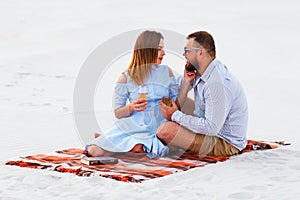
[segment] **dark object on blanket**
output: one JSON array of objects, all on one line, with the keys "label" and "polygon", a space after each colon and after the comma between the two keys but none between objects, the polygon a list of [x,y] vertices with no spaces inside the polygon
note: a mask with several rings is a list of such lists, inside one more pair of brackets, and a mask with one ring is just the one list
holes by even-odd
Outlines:
[{"label": "dark object on blanket", "polygon": [[170,107],[172,107],[171,98],[169,97],[163,97],[162,100],[162,102],[166,105]]},{"label": "dark object on blanket", "polygon": [[118,159],[113,157],[106,156],[103,156],[99,157],[84,157],[81,159],[81,163],[88,165],[95,165],[112,164],[116,164],[118,163]]}]

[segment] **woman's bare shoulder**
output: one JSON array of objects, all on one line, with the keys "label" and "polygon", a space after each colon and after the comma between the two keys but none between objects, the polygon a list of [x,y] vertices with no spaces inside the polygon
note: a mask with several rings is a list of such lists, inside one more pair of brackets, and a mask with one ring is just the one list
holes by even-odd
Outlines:
[{"label": "woman's bare shoulder", "polygon": [[119,77],[117,82],[120,83],[127,83],[127,78],[125,74],[126,73],[122,73]]}]

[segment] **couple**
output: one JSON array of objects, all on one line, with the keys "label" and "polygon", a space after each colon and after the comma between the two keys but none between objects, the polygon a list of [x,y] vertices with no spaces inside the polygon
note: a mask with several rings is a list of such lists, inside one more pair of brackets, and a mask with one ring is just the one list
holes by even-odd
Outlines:
[{"label": "couple", "polygon": [[[212,36],[204,30],[190,34],[187,39],[183,55],[197,70],[190,72],[185,69],[183,75],[176,81],[172,71],[167,65],[161,65],[164,54],[164,39],[161,33],[153,31],[144,31],[138,37],[135,44],[132,60],[126,71],[122,73],[115,87],[114,106],[115,115],[117,119],[112,128],[98,137],[86,146],[86,151],[89,156],[107,156],[119,152],[145,153],[150,159],[166,155],[169,151],[169,147],[179,147],[193,154],[206,155],[228,156],[237,154],[245,148],[247,142],[246,135],[248,116],[247,100],[241,85],[238,81],[228,70],[226,66],[216,59],[215,45]],[[187,92],[192,89],[194,90],[194,101],[195,107],[193,115],[189,115],[180,110],[184,107],[188,107]],[[146,86],[148,97],[139,99],[139,89],[142,85]],[[172,106],[164,104],[162,97],[170,97]]]}]

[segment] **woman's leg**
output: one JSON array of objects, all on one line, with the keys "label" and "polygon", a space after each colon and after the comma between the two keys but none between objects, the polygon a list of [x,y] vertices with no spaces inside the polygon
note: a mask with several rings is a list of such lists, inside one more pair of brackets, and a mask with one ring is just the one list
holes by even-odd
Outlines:
[{"label": "woman's leg", "polygon": [[88,155],[93,157],[102,156],[109,156],[115,153],[113,152],[111,152],[107,151],[96,145],[92,144],[93,145],[89,145],[87,148],[87,153]]},{"label": "woman's leg", "polygon": [[144,145],[142,144],[137,144],[128,152],[135,153],[146,153],[146,152],[143,148]]},{"label": "woman's leg", "polygon": [[[93,157],[102,156],[110,156],[114,154],[116,152],[111,152],[107,151],[96,145],[92,144],[87,147],[87,153],[88,155]],[[137,144],[128,152],[135,153],[146,153],[146,152],[143,148],[143,144]]]}]

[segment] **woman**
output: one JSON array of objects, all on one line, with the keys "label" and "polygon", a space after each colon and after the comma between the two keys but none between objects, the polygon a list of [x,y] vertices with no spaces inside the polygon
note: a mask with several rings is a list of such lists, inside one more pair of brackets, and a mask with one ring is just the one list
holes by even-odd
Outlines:
[{"label": "woman", "polygon": [[[138,37],[135,44],[132,60],[126,71],[121,74],[115,87],[114,104],[114,112],[117,119],[114,124],[113,127],[90,143],[86,148],[88,155],[93,156],[106,156],[118,152],[147,153],[147,157],[154,158],[158,156],[163,156],[168,153],[169,149],[157,138],[155,133],[158,126],[167,120],[160,114],[160,102],[163,97],[170,97],[175,100],[178,93],[178,87],[171,69],[165,65],[160,65],[165,54],[164,47],[164,39],[161,33],[153,31],[144,31]],[[146,86],[146,90],[148,97],[138,97],[139,89],[142,86]],[[126,105],[127,99],[130,102]]]}]

